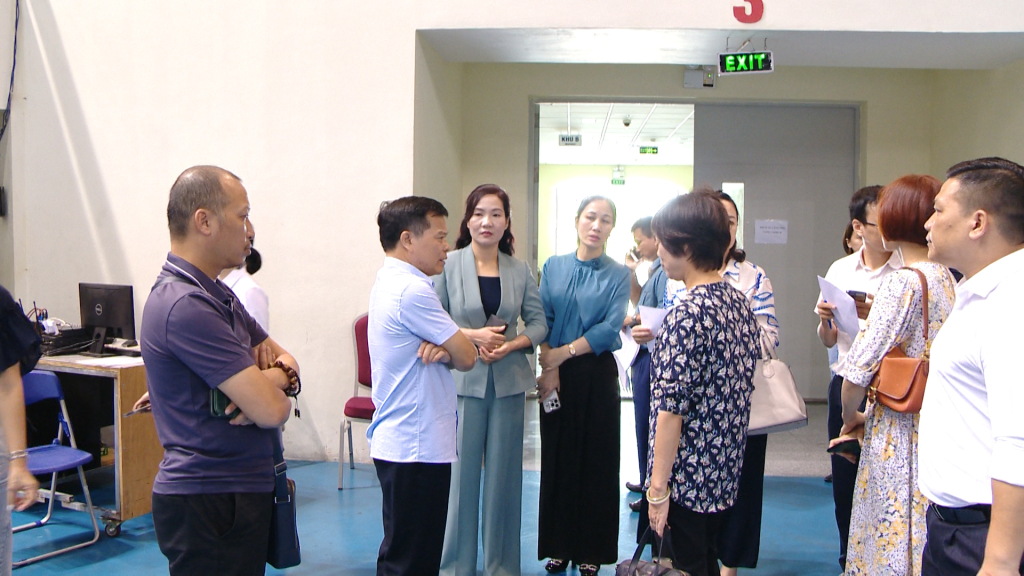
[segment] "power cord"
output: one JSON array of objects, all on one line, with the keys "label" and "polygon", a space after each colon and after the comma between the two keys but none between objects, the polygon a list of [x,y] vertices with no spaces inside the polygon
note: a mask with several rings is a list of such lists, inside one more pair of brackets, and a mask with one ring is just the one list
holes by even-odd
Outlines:
[{"label": "power cord", "polygon": [[15,16],[14,39],[12,62],[12,67],[7,102],[2,117],[2,123],[0,123],[0,141],[2,141],[9,123],[13,92],[13,88],[15,76],[17,53],[17,40],[20,18],[20,0],[15,0]]}]

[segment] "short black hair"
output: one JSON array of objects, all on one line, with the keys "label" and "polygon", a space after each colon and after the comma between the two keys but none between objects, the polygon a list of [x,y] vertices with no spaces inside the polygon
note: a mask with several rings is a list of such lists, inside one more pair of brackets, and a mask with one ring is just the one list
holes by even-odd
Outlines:
[{"label": "short black hair", "polygon": [[704,271],[718,270],[723,266],[729,247],[730,237],[727,213],[715,191],[701,188],[675,198],[659,209],[653,218],[652,229],[663,247],[674,256],[679,257],[689,252],[688,257],[697,268]]},{"label": "short black hair", "polygon": [[413,236],[419,236],[430,227],[429,217],[434,215],[444,217],[448,217],[448,210],[439,202],[431,198],[419,196],[409,196],[390,201],[386,201],[381,204],[377,218],[379,229],[380,242],[385,252],[391,251],[399,242],[402,232],[408,230]]},{"label": "short black hair", "polygon": [[241,182],[239,177],[227,170],[215,166],[203,165],[189,168],[182,172],[175,181],[170,191],[167,209],[168,224],[171,237],[175,239],[184,239],[188,232],[189,222],[197,210],[206,209],[219,216],[229,201],[224,191],[222,179],[228,177]]},{"label": "short black hair", "polygon": [[869,205],[877,204],[882,185],[872,185],[861,188],[855,192],[851,198],[849,205],[849,209],[850,221],[856,220],[862,223],[866,223],[866,212]]},{"label": "short black hair", "polygon": [[262,259],[260,253],[255,248],[251,248],[250,253],[245,260],[245,265],[247,273],[251,275],[255,274],[261,269],[262,263]]},{"label": "short black hair", "polygon": [[961,205],[965,211],[983,210],[995,221],[995,226],[1006,239],[1014,243],[1024,243],[1024,167],[1011,161],[997,157],[988,157],[958,163],[947,170],[947,178],[957,180],[960,185]]},{"label": "short black hair", "polygon": [[645,216],[637,220],[632,226],[630,230],[632,232],[639,229],[643,235],[649,238],[653,237],[652,224],[653,217],[649,216]]}]

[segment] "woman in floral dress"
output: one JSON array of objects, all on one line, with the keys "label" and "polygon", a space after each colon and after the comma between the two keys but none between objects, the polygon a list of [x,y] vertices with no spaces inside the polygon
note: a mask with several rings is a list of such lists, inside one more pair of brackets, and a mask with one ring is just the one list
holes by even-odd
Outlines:
[{"label": "woman in floral dress", "polygon": [[[931,176],[909,175],[896,180],[882,190],[878,207],[878,224],[886,249],[901,252],[905,268],[886,276],[874,298],[865,329],[852,345],[846,364],[842,393],[844,426],[834,445],[852,438],[861,439],[862,447],[856,484],[847,554],[846,575],[916,575],[921,573],[921,557],[926,539],[925,515],[927,503],[917,488],[917,440],[919,415],[899,413],[878,403],[868,402],[864,413],[858,411],[865,397],[866,390],[886,353],[897,344],[909,358],[926,356],[932,342],[952,308],[954,297],[954,281],[948,269],[927,259],[926,233],[923,226],[933,211],[933,202],[941,183]],[[921,281],[915,269],[922,272],[927,280],[929,319],[927,342],[924,336]]]}]

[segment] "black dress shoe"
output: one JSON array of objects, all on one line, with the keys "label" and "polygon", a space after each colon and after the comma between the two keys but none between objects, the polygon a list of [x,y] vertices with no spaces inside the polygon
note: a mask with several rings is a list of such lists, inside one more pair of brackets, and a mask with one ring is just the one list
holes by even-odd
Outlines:
[{"label": "black dress shoe", "polygon": [[636,493],[642,492],[642,485],[640,484],[630,482],[626,482],[625,485],[629,491]]},{"label": "black dress shoe", "polygon": [[629,508],[634,512],[639,512],[643,509],[644,500],[645,499],[641,498],[629,503]]},{"label": "black dress shoe", "polygon": [[600,567],[597,565],[584,563],[578,566],[580,575],[583,576],[595,576],[598,574]]},{"label": "black dress shoe", "polygon": [[824,481],[827,483],[832,483],[833,481],[833,475],[830,473],[824,477]]},{"label": "black dress shoe", "polygon": [[569,564],[569,560],[559,559],[550,559],[545,566],[545,570],[550,573],[558,573],[565,572]]}]

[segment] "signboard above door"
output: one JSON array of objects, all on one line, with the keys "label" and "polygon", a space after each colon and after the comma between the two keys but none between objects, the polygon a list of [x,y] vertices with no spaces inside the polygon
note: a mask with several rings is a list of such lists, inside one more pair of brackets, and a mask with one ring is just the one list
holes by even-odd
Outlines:
[{"label": "signboard above door", "polygon": [[773,56],[771,51],[761,51],[757,52],[747,52],[719,53],[719,76],[724,76],[740,74],[763,73],[771,73],[774,69],[774,65]]}]

